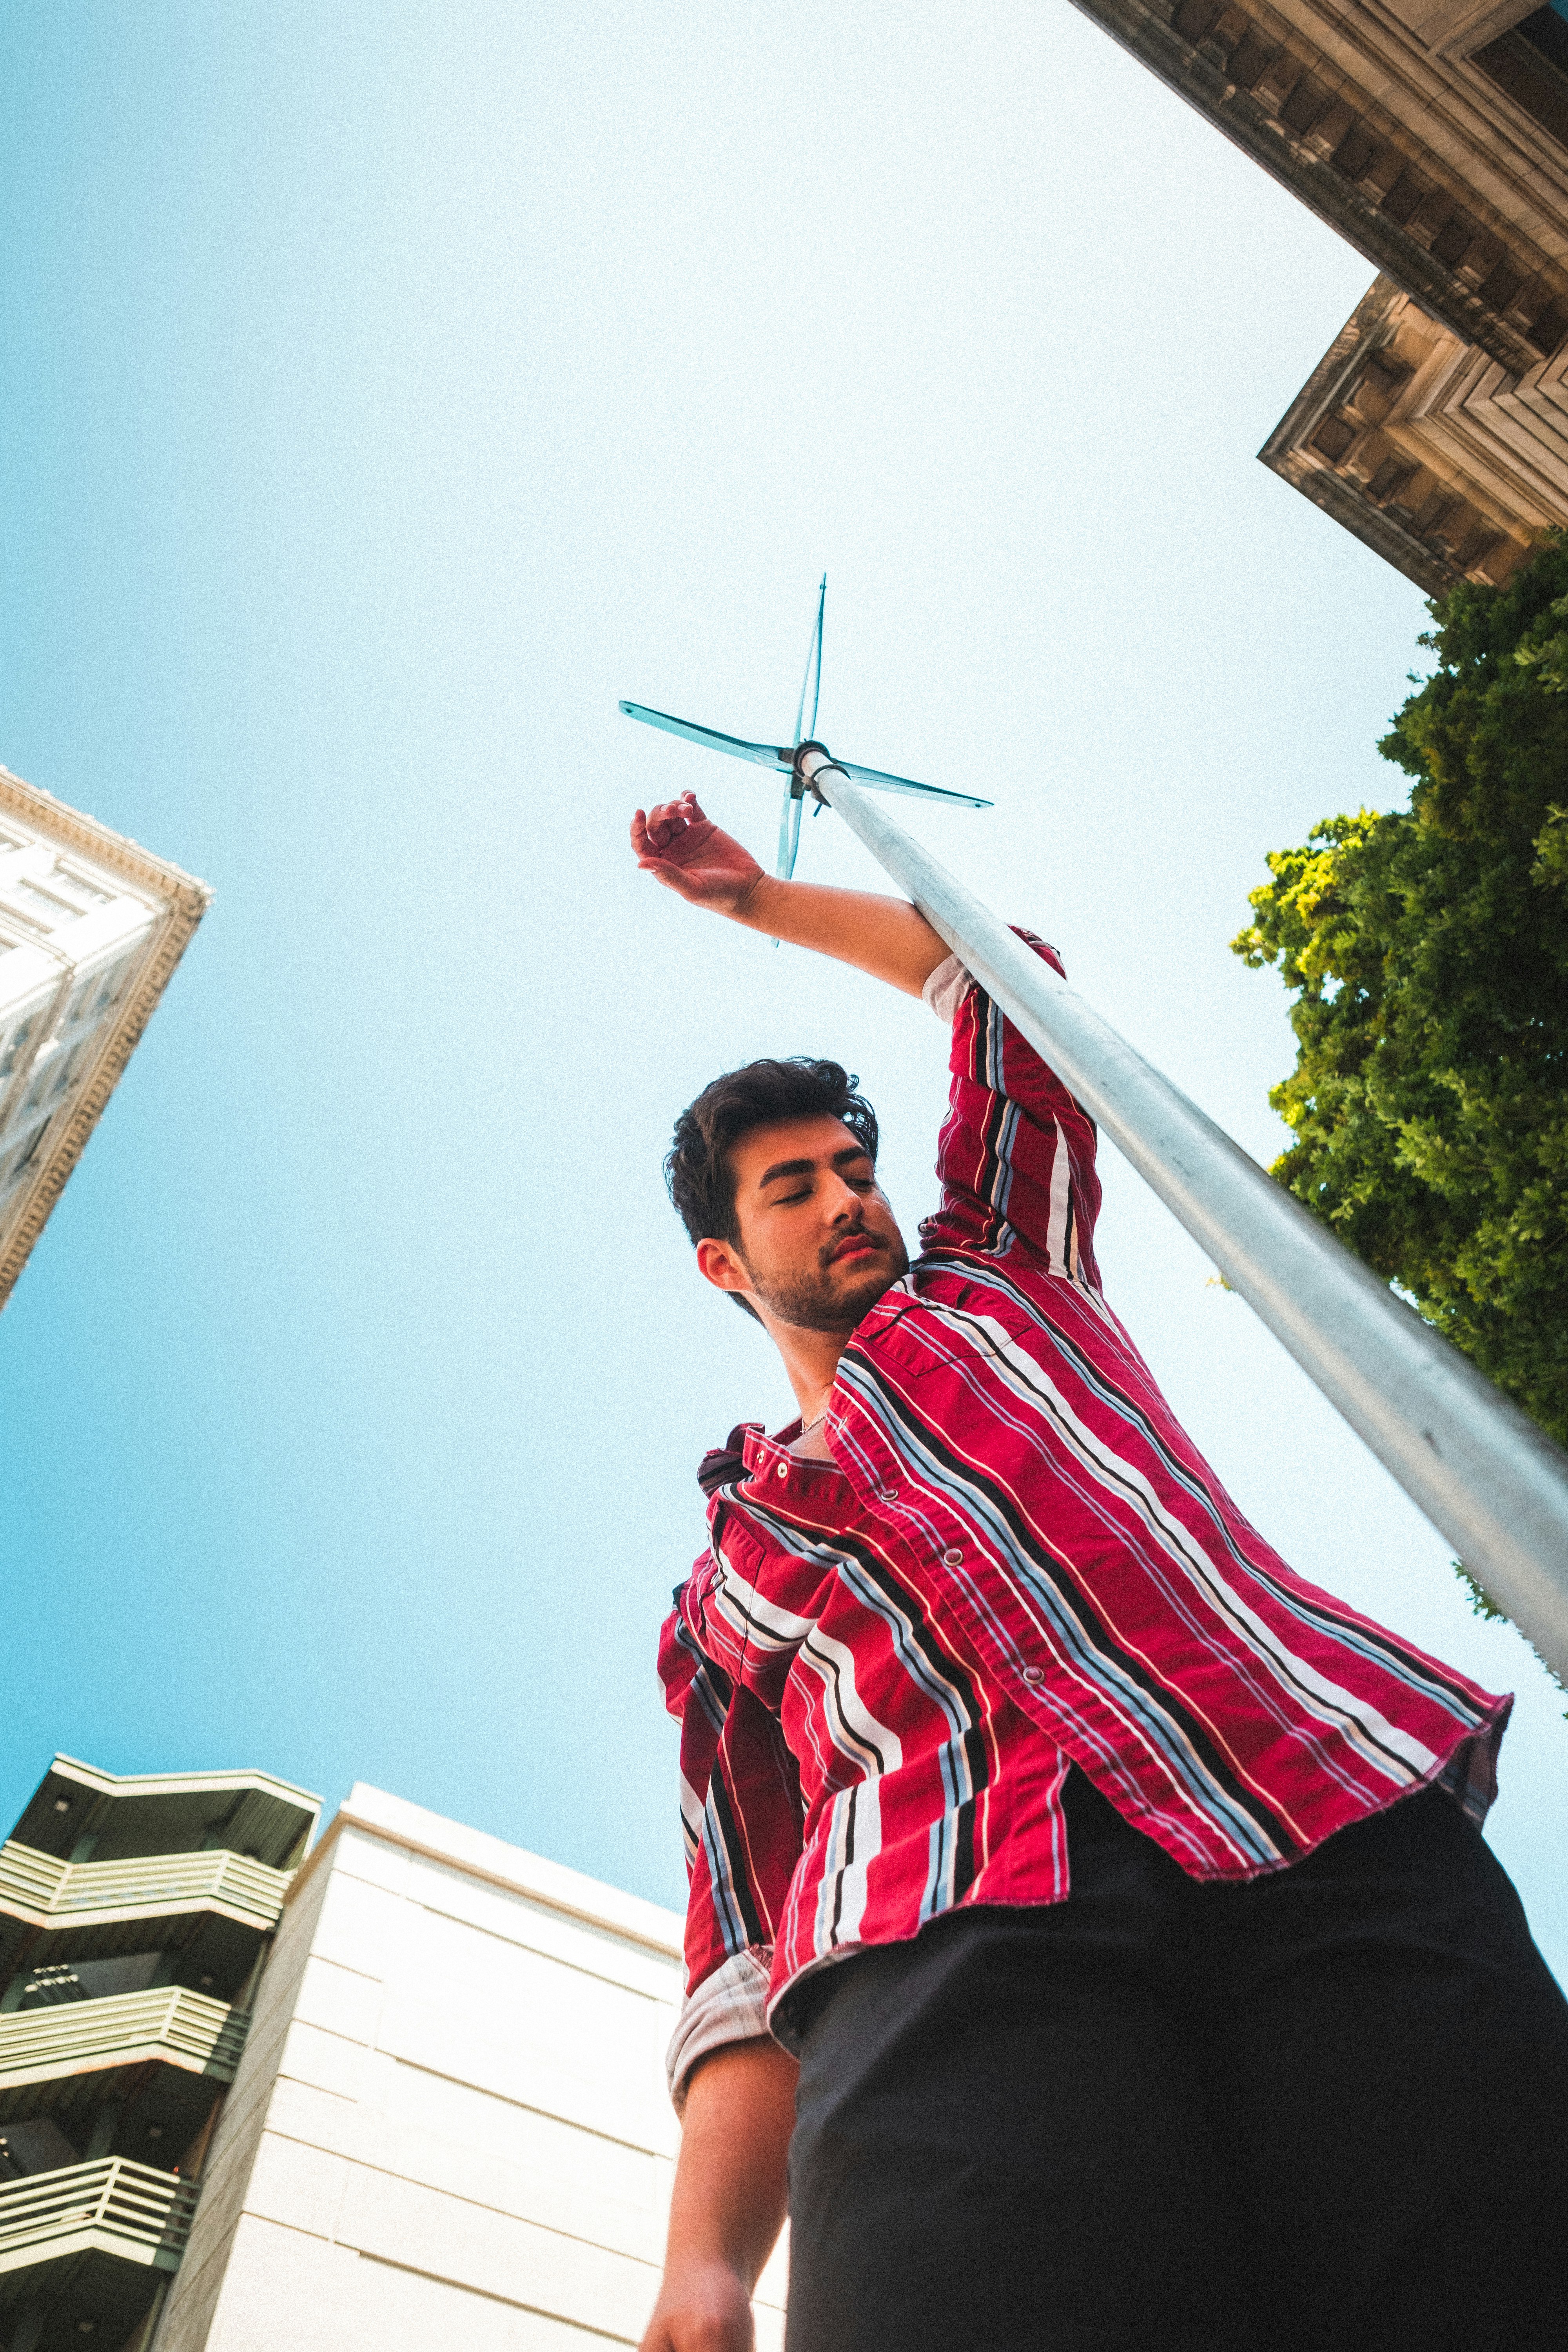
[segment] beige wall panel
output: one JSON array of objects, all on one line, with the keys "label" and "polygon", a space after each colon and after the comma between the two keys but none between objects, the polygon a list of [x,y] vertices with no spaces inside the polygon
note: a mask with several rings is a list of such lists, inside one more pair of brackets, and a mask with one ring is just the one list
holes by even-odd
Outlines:
[{"label": "beige wall panel", "polygon": [[[422,2275],[411,2268],[361,2258],[347,2248],[324,2246],[268,2223],[247,2220],[237,2240],[231,2274],[211,2339],[212,2352],[592,2352],[605,2342],[605,2335]],[[630,2335],[609,2340],[635,2343]]]},{"label": "beige wall panel", "polygon": [[245,2212],[331,2242],[340,2238],[339,2221],[345,2197],[351,2167],[343,2158],[282,2136],[269,2128],[262,2135],[245,2200]]},{"label": "beige wall panel", "polygon": [[297,2020],[347,2040],[374,2047],[384,1999],[384,1986],[379,1975],[365,1974],[346,1968],[339,1962],[312,1956],[300,1979],[295,2011]]},{"label": "beige wall panel", "polygon": [[424,1856],[412,1857],[408,1893],[431,1911],[615,1981],[659,2000],[678,2000],[681,1987],[679,1955],[643,1948],[592,1922],[565,1916],[505,1889],[470,1879]]},{"label": "beige wall panel", "polygon": [[363,1973],[382,1975],[384,1956],[397,1950],[407,1927],[407,1901],[387,1891],[332,1867],[311,1948],[312,1957],[333,1960]]},{"label": "beige wall panel", "polygon": [[[473,2121],[471,2111],[458,2111],[454,2130],[432,2129],[428,2117],[415,2127],[390,2119],[384,2108],[349,2107],[304,2093],[314,2104],[300,2114],[301,2086],[279,2083],[256,2168],[258,2179],[275,2141],[286,2146],[294,2140],[322,2159],[341,2159],[533,2221],[647,2262],[660,2258],[669,2169],[647,2156],[522,2109],[510,2110],[508,2153],[461,2127]],[[296,2226],[314,2229],[331,2197],[326,2175],[310,2213],[251,2195],[247,2202]]]},{"label": "beige wall panel", "polygon": [[343,1827],[337,1833],[331,1861],[332,1874],[356,1878],[400,1896],[406,1895],[411,1874],[418,1858],[406,1848],[352,1827]]},{"label": "beige wall panel", "polygon": [[374,2256],[545,2313],[633,2339],[640,2331],[658,2289],[656,2265],[615,2253],[573,2237],[387,2176],[354,2167],[350,2173],[339,2231],[340,2242]]},{"label": "beige wall panel", "polygon": [[476,2021],[393,2000],[380,2029],[383,2048],[402,2060],[651,2152],[671,2154],[678,2144],[678,2127],[668,2102],[659,2047],[649,2048],[634,2074],[624,2080],[575,2060],[575,2053],[552,2051],[532,2038],[507,2036],[504,2018]]},{"label": "beige wall panel", "polygon": [[[381,2148],[396,2150],[395,2159],[369,2148],[360,2151],[360,2161],[381,2161],[408,2176],[468,2197],[492,2200],[550,2226],[572,2230],[598,2242],[643,2256],[659,2249],[668,2189],[668,2170],[645,2152],[520,2106],[399,2068],[395,2105],[380,2121]],[[503,2195],[497,2182],[510,2183]]]},{"label": "beige wall panel", "polygon": [[362,2096],[369,2053],[364,2046],[297,2021],[289,2028],[277,2072],[353,2101]]},{"label": "beige wall panel", "polygon": [[663,2081],[662,2066],[649,2070],[649,2052],[658,2053],[675,2021],[674,2004],[629,1991],[617,1983],[424,1914],[416,1914],[405,1930],[405,1947],[390,1974],[378,2042],[403,2055],[418,2054],[409,2037],[429,2028],[444,2036],[453,2017],[452,1984],[463,1986],[460,2022],[485,2041],[502,2040],[513,2052],[549,2054],[588,2080],[630,2077],[655,2088]]}]

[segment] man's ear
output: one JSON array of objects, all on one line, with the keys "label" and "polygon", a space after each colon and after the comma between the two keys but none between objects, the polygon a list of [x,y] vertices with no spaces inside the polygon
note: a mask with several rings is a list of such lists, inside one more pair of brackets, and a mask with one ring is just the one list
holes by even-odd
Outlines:
[{"label": "man's ear", "polygon": [[738,1253],[731,1244],[717,1238],[705,1238],[698,1243],[696,1255],[699,1270],[707,1281],[723,1291],[750,1293],[751,1286],[749,1276]]}]

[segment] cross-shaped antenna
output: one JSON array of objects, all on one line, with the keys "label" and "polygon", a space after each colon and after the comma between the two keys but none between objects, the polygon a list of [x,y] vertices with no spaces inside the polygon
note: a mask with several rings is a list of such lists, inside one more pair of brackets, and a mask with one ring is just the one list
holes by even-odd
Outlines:
[{"label": "cross-shaped antenna", "polygon": [[[634,719],[736,758],[790,772],[781,811],[777,871],[781,878],[790,878],[797,857],[804,798],[810,790],[819,807],[823,803],[801,770],[802,754],[810,750],[826,752],[815,735],[820,694],[822,644],[826,580],[825,574],[819,589],[818,602],[795,728],[795,742],[784,747],[750,742],[624,699],[619,710]],[[990,808],[992,802],[835,759],[832,763],[853,780],[877,790],[927,798],[973,808]],[[811,708],[809,723],[805,716],[808,695]]]}]

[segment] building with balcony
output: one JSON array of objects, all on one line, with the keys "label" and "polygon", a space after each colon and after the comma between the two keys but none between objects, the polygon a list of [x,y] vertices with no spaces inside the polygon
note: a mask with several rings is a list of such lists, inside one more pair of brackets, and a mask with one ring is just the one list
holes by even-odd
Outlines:
[{"label": "building with balcony", "polygon": [[287,1890],[318,1818],[315,1799],[261,1772],[116,1776],[58,1756],[0,1853],[0,2344],[6,2352],[63,2352],[89,2339],[110,2352],[143,2352],[168,2279],[177,2269],[197,2204],[205,2155],[245,2045],[250,2006]]},{"label": "building with balcony", "polygon": [[1262,460],[1432,593],[1463,577],[1500,583],[1547,527],[1568,525],[1568,412],[1561,380],[1568,357],[1568,0],[1076,0],[1079,6],[1377,266],[1379,278],[1260,453]]},{"label": "building with balcony", "polygon": [[[0,2352],[581,2352],[588,2344],[637,2345],[657,2291],[679,2128],[665,2089],[664,2053],[681,1996],[681,1920],[676,1914],[361,1784],[310,1852],[315,1801],[263,1773],[115,1777],[59,1756],[0,1853]],[[782,2246],[758,2284],[757,2352],[782,2352],[786,2253]]]},{"label": "building with balcony", "polygon": [[206,886],[0,768],[0,1306],[4,1303],[211,898]]},{"label": "building with balcony", "polygon": [[[216,2127],[183,2265],[172,2283],[153,2341],[156,2352],[572,2352],[639,2342],[657,2290],[678,2129],[667,2094],[662,2059],[681,1993],[681,1920],[675,1914],[360,1784],[290,1884],[237,2077]],[[758,2352],[783,2346],[784,2250],[760,2281],[755,2310]]]}]

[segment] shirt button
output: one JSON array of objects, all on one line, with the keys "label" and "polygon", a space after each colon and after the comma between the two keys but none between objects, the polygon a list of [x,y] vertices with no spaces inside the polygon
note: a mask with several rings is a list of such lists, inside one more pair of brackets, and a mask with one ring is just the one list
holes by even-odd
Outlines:
[{"label": "shirt button", "polygon": [[781,1462],[777,1466],[776,1474],[781,1479],[788,1476],[788,1465]]},{"label": "shirt button", "polygon": [[953,1569],[962,1563],[963,1557],[962,1549],[955,1547],[950,1547],[942,1553],[942,1565]]},{"label": "shirt button", "polygon": [[1022,1668],[1022,1678],[1033,1686],[1044,1682],[1045,1677],[1045,1670],[1037,1664],[1030,1664]]},{"label": "shirt button", "polygon": [[899,1490],[896,1485],[885,1485],[876,1490],[877,1499],[883,1502],[889,1502],[896,1498]]}]

